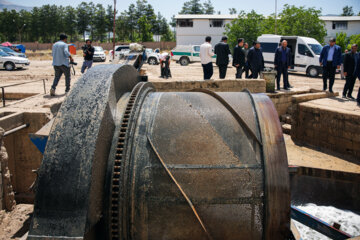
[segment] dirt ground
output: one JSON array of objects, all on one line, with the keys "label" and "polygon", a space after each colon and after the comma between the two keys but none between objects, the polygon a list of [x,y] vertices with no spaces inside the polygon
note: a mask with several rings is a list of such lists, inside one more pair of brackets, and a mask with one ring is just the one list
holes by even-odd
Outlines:
[{"label": "dirt ground", "polygon": [[[287,148],[289,163],[291,165],[309,166],[317,168],[324,168],[343,171],[360,173],[360,166],[356,164],[346,161],[338,157],[306,147],[295,145],[289,135],[284,135]],[[41,56],[41,58],[30,58],[31,63],[29,67],[20,70],[10,71],[0,70],[0,87],[17,83],[45,79],[46,81],[46,91],[48,94],[54,77],[54,72],[50,58]],[[20,239],[26,232],[29,225],[29,219],[33,209],[32,205],[19,204],[14,211],[7,213],[0,210],[0,240],[11,239]],[[172,77],[169,81],[174,80],[181,81],[198,80],[202,80],[202,69],[200,63],[194,63],[184,67],[172,61],[171,66]],[[292,73],[289,77],[290,84],[297,88],[307,88],[322,89],[322,78],[309,78],[303,73]],[[19,86],[6,88],[6,92],[21,92],[44,93],[43,82],[37,82]],[[158,65],[152,66],[145,64],[143,68],[145,69],[149,77],[149,81],[166,81],[159,77],[160,73],[160,69]],[[72,78],[72,84],[81,77],[80,68],[81,70],[82,58],[76,55],[75,60],[78,64],[75,68],[76,74]],[[334,87],[334,91],[340,92],[340,97],[345,82],[337,75]],[[64,82],[63,76],[57,89],[58,101],[65,97],[64,93],[65,89]],[[228,68],[227,79],[235,79],[235,68]],[[355,98],[360,85],[357,80],[353,95]],[[218,77],[218,68],[214,67],[214,77],[215,81]],[[47,95],[43,97],[42,101],[50,101]],[[104,63],[94,63],[94,67],[100,64],[109,64],[108,61]],[[34,98],[34,105],[37,105],[38,98]],[[354,107],[357,105],[353,102]]]},{"label": "dirt ground", "polygon": [[19,239],[26,239],[22,237],[27,233],[30,223],[30,217],[33,211],[33,205],[29,204],[18,204],[15,209],[11,212],[0,211],[0,240]]}]

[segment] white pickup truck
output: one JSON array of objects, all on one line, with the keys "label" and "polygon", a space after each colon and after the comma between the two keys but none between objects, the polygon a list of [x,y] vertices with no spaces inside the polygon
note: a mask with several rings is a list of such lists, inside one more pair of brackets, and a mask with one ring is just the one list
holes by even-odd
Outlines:
[{"label": "white pickup truck", "polygon": [[27,58],[21,57],[12,56],[1,50],[0,51],[0,67],[1,69],[5,69],[9,71],[11,71],[17,68],[20,69],[30,64],[30,62]]}]

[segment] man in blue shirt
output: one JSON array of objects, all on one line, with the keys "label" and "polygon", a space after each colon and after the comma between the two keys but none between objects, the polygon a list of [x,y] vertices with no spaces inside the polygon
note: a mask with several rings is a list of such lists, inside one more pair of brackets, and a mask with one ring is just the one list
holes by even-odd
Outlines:
[{"label": "man in blue shirt", "polygon": [[338,45],[334,44],[337,42],[336,41],[334,38],[331,38],[329,44],[323,47],[322,52],[321,51],[319,62],[320,62],[320,66],[323,66],[323,90],[325,91],[327,88],[327,80],[329,77],[329,90],[332,94],[333,90],[332,88],[335,80],[335,75],[336,69],[339,69],[342,62],[342,56],[341,49]]},{"label": "man in blue shirt", "polygon": [[65,34],[60,34],[60,41],[57,42],[53,45],[52,50],[53,61],[52,65],[53,65],[55,71],[55,75],[54,79],[53,84],[50,90],[50,94],[51,96],[55,96],[55,91],[59,81],[63,73],[65,76],[65,82],[66,88],[65,93],[69,92],[70,88],[71,75],[70,71],[69,58],[71,62],[73,59],[68,50],[67,37]]},{"label": "man in blue shirt", "polygon": [[275,52],[275,58],[274,60],[275,68],[277,71],[277,90],[280,90],[280,82],[281,74],[283,75],[284,89],[287,90],[289,89],[290,85],[288,81],[288,69],[290,68],[291,64],[291,54],[290,50],[287,46],[287,41],[283,40],[280,47],[277,48]]}]

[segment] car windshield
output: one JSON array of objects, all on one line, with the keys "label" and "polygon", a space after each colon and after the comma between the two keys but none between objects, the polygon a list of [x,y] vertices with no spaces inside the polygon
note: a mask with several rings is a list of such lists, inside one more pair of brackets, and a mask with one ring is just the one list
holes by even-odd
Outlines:
[{"label": "car windshield", "polygon": [[0,49],[0,56],[4,57],[5,56],[9,56],[7,53]]},{"label": "car windshield", "polygon": [[1,47],[0,49],[3,50],[3,51],[8,53],[9,52],[15,52],[15,51],[7,47]]},{"label": "car windshield", "polygon": [[319,44],[308,44],[312,50],[316,55],[320,55],[323,47]]},{"label": "car windshield", "polygon": [[95,47],[95,51],[103,51],[103,48],[101,47]]}]

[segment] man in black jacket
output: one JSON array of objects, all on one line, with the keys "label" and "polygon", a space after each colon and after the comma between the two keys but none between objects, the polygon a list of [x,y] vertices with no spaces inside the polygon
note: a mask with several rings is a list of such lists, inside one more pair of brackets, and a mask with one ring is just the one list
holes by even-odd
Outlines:
[{"label": "man in black jacket", "polygon": [[254,43],[254,47],[253,47],[249,50],[248,57],[248,62],[250,66],[250,68],[252,72],[252,77],[253,79],[257,79],[259,74],[264,68],[264,60],[262,52],[260,48],[260,42],[256,41]]},{"label": "man in black jacket", "polygon": [[241,79],[242,77],[243,69],[245,65],[245,52],[243,48],[242,48],[244,44],[244,40],[241,38],[239,39],[238,40],[238,45],[234,48],[233,57],[233,66],[236,67],[236,77],[237,79]]},{"label": "man in black jacket", "polygon": [[290,50],[287,46],[287,41],[283,40],[280,47],[277,48],[275,52],[275,57],[274,62],[275,68],[277,71],[277,90],[280,90],[280,82],[281,74],[283,75],[283,79],[284,87],[285,90],[288,90],[290,86],[288,80],[288,69],[290,68],[291,64],[291,54]]},{"label": "man in black jacket", "polygon": [[225,35],[223,38],[222,36],[222,41],[215,46],[215,54],[217,55],[216,60],[216,64],[219,68],[219,75],[220,79],[224,79],[226,76],[227,67],[229,62],[229,55],[230,53],[231,55],[229,46],[227,43],[227,39],[228,39]]},{"label": "man in black jacket", "polygon": [[347,97],[354,100],[355,98],[352,97],[352,93],[354,86],[356,78],[358,61],[359,61],[359,56],[357,52],[357,45],[353,44],[351,48],[351,52],[345,54],[344,59],[344,64],[343,62],[344,68],[344,75],[346,79],[346,82],[343,91],[343,96],[341,97],[345,98]]}]

